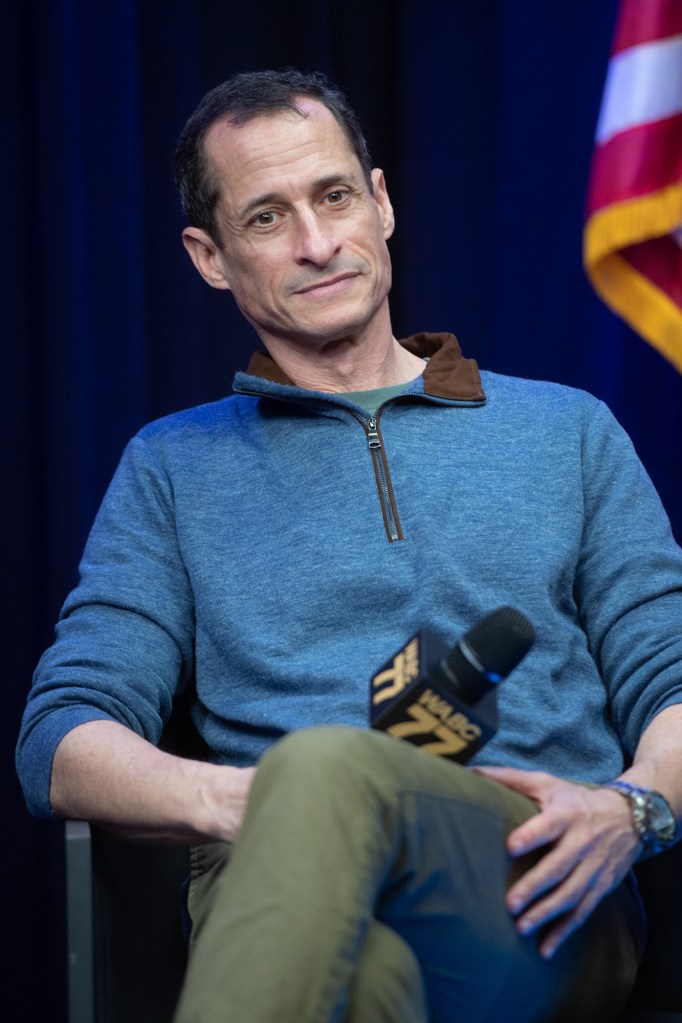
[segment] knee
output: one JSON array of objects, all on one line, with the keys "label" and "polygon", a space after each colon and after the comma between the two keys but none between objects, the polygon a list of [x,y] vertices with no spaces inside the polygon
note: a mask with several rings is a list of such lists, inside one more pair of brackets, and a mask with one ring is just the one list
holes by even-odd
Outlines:
[{"label": "knee", "polygon": [[368,729],[331,725],[306,728],[290,733],[269,750],[260,761],[257,774],[259,784],[266,782],[272,786],[302,787],[312,794],[315,790],[345,792],[359,790],[384,796],[395,788],[400,774],[399,764],[402,744],[383,734]]},{"label": "knee", "polygon": [[467,791],[472,786],[494,787],[488,780],[472,774],[465,767],[428,755],[406,743],[375,730],[336,725],[307,727],[290,733],[268,750],[259,763],[258,775],[274,783],[286,780],[293,784],[298,779],[308,785],[317,781],[325,785],[363,784],[372,790],[393,791],[420,789],[429,792],[443,792],[451,796],[463,788]]},{"label": "knee", "polygon": [[317,821],[318,829],[331,819],[346,820],[351,814],[355,826],[360,830],[367,821],[373,829],[375,821],[389,816],[396,804],[394,778],[389,767],[382,768],[381,759],[371,755],[378,738],[393,746],[399,745],[396,741],[366,730],[343,726],[321,726],[303,729],[289,734],[269,750],[260,761],[249,797],[250,818],[266,810],[269,815],[278,814],[290,820]]},{"label": "knee", "polygon": [[376,734],[364,729],[334,725],[304,728],[290,733],[268,750],[259,763],[258,772],[277,776],[300,772],[307,776],[326,772],[351,771],[364,761],[368,751],[374,744]]}]

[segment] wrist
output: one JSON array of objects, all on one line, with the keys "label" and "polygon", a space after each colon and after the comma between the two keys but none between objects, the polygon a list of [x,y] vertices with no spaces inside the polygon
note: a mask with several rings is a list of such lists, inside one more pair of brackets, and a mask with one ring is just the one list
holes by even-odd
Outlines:
[{"label": "wrist", "polygon": [[202,764],[198,779],[196,805],[197,825],[208,840],[234,842],[240,830],[256,768],[241,768],[225,765]]},{"label": "wrist", "polygon": [[654,789],[634,784],[623,779],[617,779],[599,786],[603,788],[610,789],[621,795],[628,803],[632,828],[642,843],[642,852],[639,859],[643,859],[661,852],[673,843],[676,833],[676,821],[671,806],[662,794]]}]

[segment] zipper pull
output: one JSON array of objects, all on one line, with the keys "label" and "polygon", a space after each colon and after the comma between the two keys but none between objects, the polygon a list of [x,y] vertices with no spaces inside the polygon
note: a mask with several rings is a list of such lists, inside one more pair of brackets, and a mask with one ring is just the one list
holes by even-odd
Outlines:
[{"label": "zipper pull", "polygon": [[376,428],[377,426],[377,420],[374,418],[370,418],[368,426],[368,442],[370,450],[373,449],[377,449],[381,448],[381,442]]}]

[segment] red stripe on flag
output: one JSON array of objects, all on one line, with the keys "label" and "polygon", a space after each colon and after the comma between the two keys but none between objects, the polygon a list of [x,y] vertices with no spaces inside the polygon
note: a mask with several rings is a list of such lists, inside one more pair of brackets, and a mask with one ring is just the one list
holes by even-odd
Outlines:
[{"label": "red stripe on flag", "polygon": [[[682,252],[673,235],[682,220],[682,112],[668,117],[654,111],[676,110],[671,81],[663,81],[661,75],[675,73],[670,61],[678,58],[682,23],[682,0],[621,0],[612,53],[628,55],[622,63],[612,61],[613,74],[607,77],[607,90],[622,89],[621,96],[606,91],[603,104],[617,134],[594,149],[587,196],[587,219],[584,236],[585,269],[600,297],[682,373]],[[600,119],[599,136],[607,136]],[[643,123],[643,116],[659,119]],[[617,126],[633,124],[631,128]]]},{"label": "red stripe on flag", "polygon": [[630,129],[615,136],[602,146],[595,149],[592,162],[587,201],[588,216],[607,205],[636,198],[659,190],[682,179],[682,113],[673,117]]},{"label": "red stripe on flag", "polygon": [[682,34],[682,3],[678,0],[622,0],[617,21],[612,51],[613,55],[635,46],[675,35]]},{"label": "red stripe on flag", "polygon": [[682,251],[679,245],[669,236],[649,240],[641,244],[628,247],[622,250],[621,254],[637,271],[650,280],[674,302],[682,308]]}]

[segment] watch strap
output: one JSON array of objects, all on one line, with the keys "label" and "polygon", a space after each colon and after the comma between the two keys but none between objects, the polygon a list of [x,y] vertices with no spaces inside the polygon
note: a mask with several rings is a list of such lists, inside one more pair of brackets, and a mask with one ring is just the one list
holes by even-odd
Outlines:
[{"label": "watch strap", "polygon": [[[657,853],[668,847],[673,842],[676,830],[674,813],[668,802],[660,792],[620,779],[605,783],[599,787],[613,789],[628,799],[633,827],[643,844],[643,854],[640,859]],[[667,820],[664,828],[657,827],[651,807],[652,800],[656,805],[657,816],[662,812]]]}]

